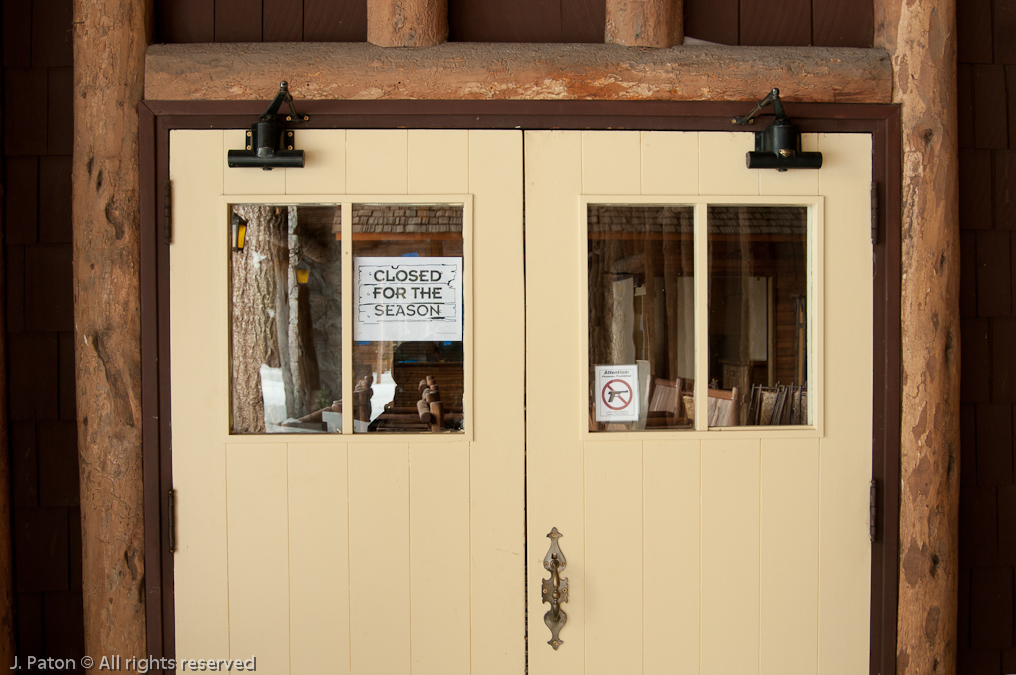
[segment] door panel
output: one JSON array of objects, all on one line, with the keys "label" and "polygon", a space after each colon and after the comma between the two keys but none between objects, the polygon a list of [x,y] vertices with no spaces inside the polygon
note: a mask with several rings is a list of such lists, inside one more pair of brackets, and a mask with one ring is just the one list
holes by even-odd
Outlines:
[{"label": "door panel", "polygon": [[[863,673],[867,657],[870,626],[870,547],[867,530],[868,485],[871,474],[871,250],[868,203],[871,174],[871,141],[869,135],[805,135],[804,148],[825,153],[825,167],[817,171],[749,171],[743,164],[755,138],[747,133],[705,133],[534,131],[526,133],[527,370],[530,376],[527,401],[530,664],[530,673],[672,672],[676,664],[691,673]],[[813,205],[811,311],[813,425],[800,427],[626,432],[588,432],[585,203],[693,203],[701,219],[707,204],[695,195],[715,195],[718,202]],[[568,618],[558,652],[548,647],[538,580],[551,526],[561,531],[569,582]],[[696,282],[696,381],[706,381],[706,284]],[[695,238],[696,270],[707,271],[705,236]],[[698,387],[697,406],[705,407],[705,393]]]},{"label": "door panel", "polygon": [[[306,168],[270,171],[225,169],[226,151],[243,145],[244,130],[225,131],[173,131],[171,135],[174,229],[170,269],[174,489],[177,495],[177,550],[175,554],[176,640],[178,657],[258,658],[258,670],[268,673],[518,673],[525,669],[524,546],[524,328],[521,133],[516,131],[320,130],[296,131],[296,145],[306,151]],[[426,202],[436,195],[463,195],[473,227],[464,234],[466,279],[464,284],[467,430],[465,434],[371,435],[229,435],[229,377],[227,205],[233,203],[342,203],[344,219],[354,201]],[[344,272],[351,270],[351,255],[343,260]],[[349,373],[352,356],[346,353],[344,370]],[[342,324],[352,325],[348,306]]]},{"label": "door panel", "polygon": [[[177,656],[257,659],[266,673],[523,673],[526,668],[526,597],[528,601],[528,667],[534,675],[632,672],[863,673],[868,654],[870,573],[867,496],[871,470],[871,252],[868,206],[872,143],[867,135],[806,135],[804,148],[825,153],[825,167],[818,171],[748,171],[743,163],[754,137],[745,133],[591,132],[470,131],[464,130],[299,130],[295,144],[307,151],[307,168],[270,171],[225,169],[225,152],[243,144],[244,131],[173,131],[171,137],[174,223],[171,269],[173,468],[178,530],[175,572]],[[472,392],[467,435],[409,435],[229,436],[229,351],[225,214],[228,203],[350,203],[365,199],[411,203],[430,195],[470,195],[473,227],[465,243],[464,307],[473,329],[465,334],[466,390]],[[772,204],[808,202],[819,207],[815,291],[815,425],[799,428],[594,433],[588,430],[587,252],[584,199],[679,203],[675,195],[728,195]],[[549,647],[540,588],[551,527],[561,531],[570,596],[560,650]],[[707,286],[684,289],[695,301],[696,380],[705,381]],[[707,271],[705,237],[695,241],[696,270]],[[693,207],[704,218],[706,201]]]}]

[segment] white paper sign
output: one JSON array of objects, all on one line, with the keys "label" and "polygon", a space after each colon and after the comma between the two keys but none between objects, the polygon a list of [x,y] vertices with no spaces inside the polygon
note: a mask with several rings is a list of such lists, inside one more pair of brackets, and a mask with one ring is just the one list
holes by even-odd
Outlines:
[{"label": "white paper sign", "polygon": [[640,403],[638,373],[638,368],[636,364],[628,365],[595,365],[596,422],[616,422],[635,421],[639,420]]},{"label": "white paper sign", "polygon": [[354,341],[462,341],[462,257],[355,257],[354,262],[355,306]]}]

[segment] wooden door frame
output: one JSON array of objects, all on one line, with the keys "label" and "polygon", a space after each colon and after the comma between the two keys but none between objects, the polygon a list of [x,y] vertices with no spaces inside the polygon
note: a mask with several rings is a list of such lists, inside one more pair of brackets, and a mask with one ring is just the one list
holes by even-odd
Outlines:
[{"label": "wooden door frame", "polygon": [[[169,246],[172,236],[168,192],[170,131],[177,129],[231,129],[248,127],[264,110],[264,101],[143,101],[139,106],[141,245],[140,270],[141,302],[142,402],[143,432],[146,584],[146,627],[149,656],[175,658],[175,616],[168,490],[172,488],[169,321]],[[876,536],[872,545],[870,674],[895,672],[898,601],[898,563],[901,391],[901,215],[902,151],[900,106],[867,104],[790,103],[787,110],[803,132],[871,133],[873,140],[873,180],[877,188],[877,217],[873,219],[874,255],[873,306],[872,476],[876,483]],[[720,102],[618,101],[300,101],[300,110],[311,117],[305,128],[558,129],[660,130],[667,131],[737,131],[730,118],[746,113],[751,104]]]}]

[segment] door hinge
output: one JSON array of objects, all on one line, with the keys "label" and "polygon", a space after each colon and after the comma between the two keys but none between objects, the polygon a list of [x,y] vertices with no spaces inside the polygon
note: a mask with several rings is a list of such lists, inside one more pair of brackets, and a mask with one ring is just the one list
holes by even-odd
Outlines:
[{"label": "door hinge", "polygon": [[175,524],[175,490],[169,489],[167,493],[167,523],[169,546],[169,552],[174,553],[176,549]]},{"label": "door hinge", "polygon": [[166,245],[172,244],[172,236],[173,232],[172,225],[172,200],[171,181],[167,180],[164,187],[164,241]]},{"label": "door hinge", "polygon": [[878,233],[879,229],[878,222],[878,185],[876,181],[872,181],[871,186],[871,237],[872,245],[874,246],[878,244]]},{"label": "door hinge", "polygon": [[875,479],[870,480],[869,509],[869,534],[871,543],[876,542],[877,524],[877,484]]}]

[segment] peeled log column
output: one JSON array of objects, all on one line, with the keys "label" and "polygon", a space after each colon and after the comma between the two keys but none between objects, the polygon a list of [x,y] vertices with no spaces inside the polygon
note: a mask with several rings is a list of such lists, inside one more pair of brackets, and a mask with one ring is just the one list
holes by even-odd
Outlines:
[{"label": "peeled log column", "polygon": [[667,48],[683,43],[683,0],[606,0],[605,43],[627,46]]},{"label": "peeled log column", "polygon": [[958,561],[960,335],[958,289],[959,283],[958,168],[955,0],[876,0],[876,44],[887,47],[895,69],[893,101],[901,105],[903,150],[902,249],[902,359],[900,555],[897,673],[952,673],[956,672]]},{"label": "peeled log column", "polygon": [[367,40],[372,44],[384,47],[424,47],[437,45],[446,41],[448,36],[447,0],[367,0]]},{"label": "peeled log column", "polygon": [[83,561],[82,569],[85,652],[99,662],[103,656],[146,656],[145,633],[141,378],[139,262],[140,258],[138,132],[137,105],[142,96],[147,27],[151,13],[149,0],[74,0],[74,139],[72,177],[75,349]]}]

